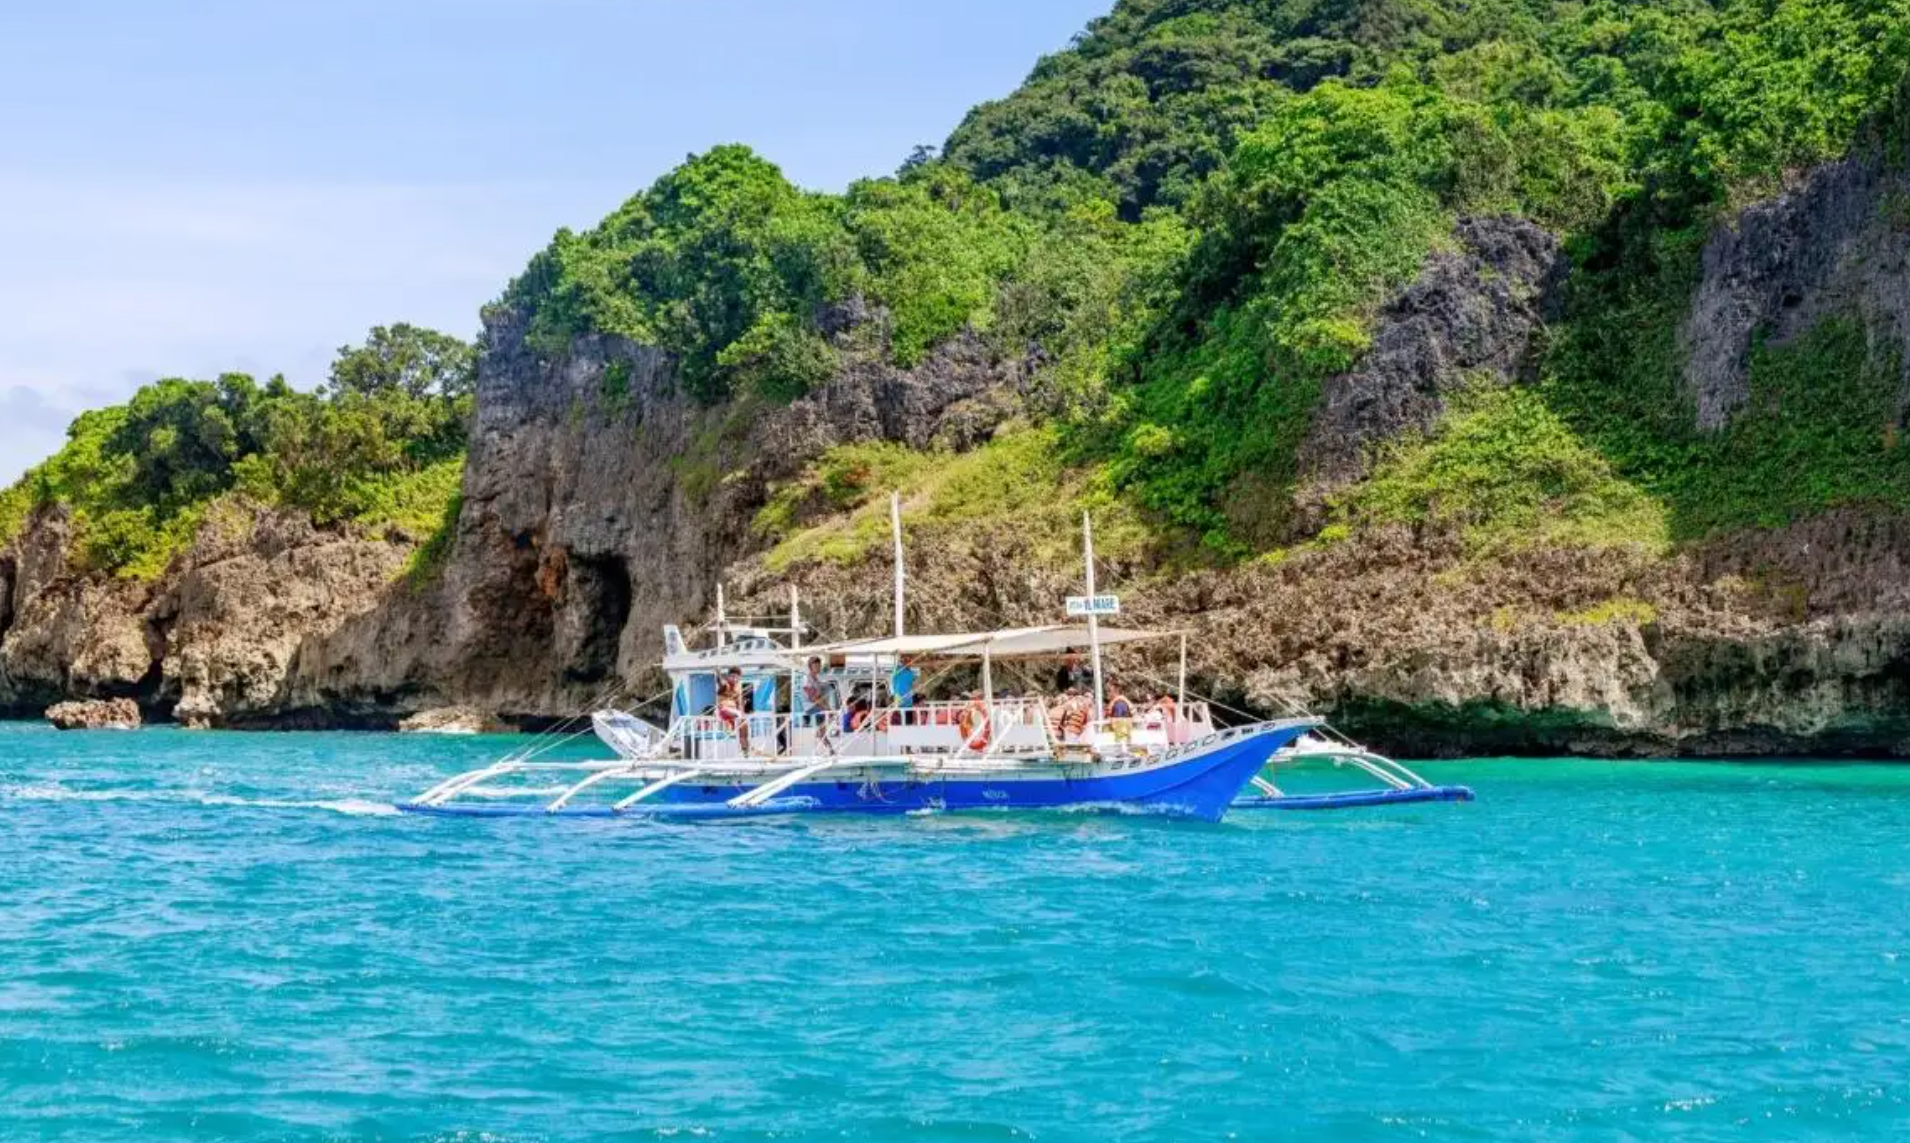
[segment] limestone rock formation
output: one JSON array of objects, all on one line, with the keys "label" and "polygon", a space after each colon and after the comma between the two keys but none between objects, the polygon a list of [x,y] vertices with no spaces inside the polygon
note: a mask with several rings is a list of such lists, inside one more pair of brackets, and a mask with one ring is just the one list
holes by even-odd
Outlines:
[{"label": "limestone rock formation", "polygon": [[567,716],[630,679],[645,677],[660,648],[660,627],[701,614],[725,568],[761,547],[749,525],[773,481],[787,479],[831,445],[873,439],[972,446],[1018,407],[1029,363],[999,355],[977,336],[957,337],[908,370],[858,346],[853,326],[841,333],[843,368],[830,382],[784,407],[748,401],[706,408],[679,390],[669,359],[656,351],[614,338],[580,338],[561,359],[544,359],[528,343],[516,315],[500,309],[488,314],[461,516],[449,562],[431,590],[397,597],[303,645],[290,704],[300,710],[370,711],[400,695],[419,702],[428,693],[525,721]]},{"label": "limestone rock formation", "polygon": [[[795,580],[811,621],[848,637],[884,627],[889,574],[881,559],[769,569],[750,523],[773,489],[833,445],[877,439],[965,449],[1020,412],[1040,355],[1013,357],[974,333],[955,337],[910,370],[893,367],[876,344],[881,315],[851,305],[828,321],[844,364],[832,380],[787,406],[745,401],[705,408],[681,392],[666,354],[614,338],[586,337],[547,357],[507,308],[488,313],[461,513],[442,569],[425,583],[400,576],[412,542],[253,511],[242,526],[211,530],[156,583],[89,576],[69,559],[74,525],[59,508],[42,510],[0,560],[0,705],[24,714],[66,697],[132,696],[148,715],[217,726],[391,726],[427,711],[463,705],[516,723],[558,718],[645,681],[663,623],[697,620],[724,579],[741,610],[780,611]],[[1910,521],[1854,504],[1777,529],[1729,534],[1673,554],[1524,548],[1482,561],[1451,533],[1389,527],[1228,569],[1188,570],[1134,556],[1105,570],[1123,589],[1128,621],[1191,629],[1198,686],[1261,713],[1296,704],[1322,710],[1381,747],[1407,752],[1910,753]],[[1371,354],[1326,386],[1318,419],[1300,451],[1302,514],[1365,471],[1372,446],[1431,426],[1460,384],[1518,384],[1530,374],[1561,271],[1556,241],[1527,222],[1474,218],[1378,316]],[[1891,221],[1903,174],[1859,159],[1822,168],[1713,235],[1683,334],[1696,417],[1721,426],[1743,399],[1747,350],[1756,337],[1794,337],[1827,313],[1857,313],[1886,351],[1910,336],[1910,230]],[[961,543],[911,553],[910,624],[916,628],[1047,622],[1075,583],[1011,523],[966,526]],[[1144,664],[1122,653],[1114,668],[1139,673]]]},{"label": "limestone rock formation", "polygon": [[1541,332],[1550,296],[1559,283],[1563,266],[1557,238],[1525,218],[1461,218],[1455,233],[1457,250],[1434,252],[1415,281],[1384,307],[1376,324],[1372,345],[1354,369],[1327,380],[1311,429],[1300,445],[1299,466],[1310,479],[1302,498],[1311,500],[1364,474],[1373,445],[1434,426],[1451,391],[1483,382],[1509,384],[1530,366],[1533,339]]},{"label": "limestone rock formation", "polygon": [[493,732],[504,729],[494,716],[476,708],[465,706],[430,708],[407,717],[398,722],[398,730],[403,733],[474,734]]},{"label": "limestone rock formation", "polygon": [[62,702],[49,707],[45,712],[46,720],[60,730],[136,729],[142,724],[138,705],[126,697],[107,700],[98,699]]},{"label": "limestone rock formation", "polygon": [[1898,355],[1905,379],[1905,400],[1910,402],[1910,219],[1903,214],[1910,199],[1910,172],[1878,155],[1861,155],[1812,169],[1783,195],[1746,209],[1732,225],[1718,227],[1704,248],[1702,280],[1680,335],[1687,357],[1685,376],[1701,428],[1722,428],[1749,397],[1747,366],[1755,341],[1780,346],[1831,316],[1860,317],[1879,348]]},{"label": "limestone rock formation", "polygon": [[5,627],[0,629],[0,706],[33,709],[67,696],[131,695],[138,706],[194,727],[346,722],[329,711],[315,717],[292,708],[290,690],[300,649],[308,639],[374,607],[393,589],[410,544],[320,527],[294,515],[251,508],[203,527],[195,544],[157,581],[146,583],[89,573],[67,559],[71,521],[59,509],[37,516],[0,562],[10,573]]}]

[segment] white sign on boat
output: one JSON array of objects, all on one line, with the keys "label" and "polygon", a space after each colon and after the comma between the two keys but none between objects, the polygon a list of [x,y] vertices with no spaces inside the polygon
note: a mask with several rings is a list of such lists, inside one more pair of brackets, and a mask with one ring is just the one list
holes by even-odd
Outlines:
[{"label": "white sign on boat", "polygon": [[1091,596],[1066,596],[1066,613],[1071,617],[1109,615],[1119,614],[1120,610],[1119,596],[1110,594],[1099,594]]}]

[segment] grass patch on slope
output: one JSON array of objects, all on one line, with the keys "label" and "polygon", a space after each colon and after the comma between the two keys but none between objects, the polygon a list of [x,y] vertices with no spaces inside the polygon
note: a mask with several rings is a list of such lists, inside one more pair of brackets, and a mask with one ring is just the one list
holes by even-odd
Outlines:
[{"label": "grass patch on slope", "polygon": [[[1136,507],[1110,492],[1099,469],[1071,468],[1065,461],[1058,428],[1013,427],[980,447],[965,453],[919,452],[888,443],[848,445],[829,451],[797,481],[775,493],[756,521],[760,533],[779,539],[765,557],[766,566],[778,572],[806,563],[853,564],[884,551],[889,541],[888,491],[902,493],[904,532],[940,545],[960,544],[968,534],[985,528],[1014,527],[1031,539],[1038,560],[1060,564],[1077,558],[1081,512],[1094,513],[1097,553],[1117,559],[1154,541],[1157,533]],[[833,513],[804,528],[795,523],[793,505],[813,501],[819,492]]]},{"label": "grass patch on slope", "polygon": [[357,500],[361,506],[352,516],[353,522],[368,529],[396,528],[414,539],[426,539],[441,530],[449,508],[459,497],[465,457],[461,453],[412,471],[364,480]]},{"label": "grass patch on slope", "polygon": [[1670,532],[1664,504],[1618,474],[1611,463],[1587,443],[1533,391],[1516,389],[1486,389],[1457,398],[1433,434],[1392,446],[1369,478],[1343,495],[1336,504],[1342,523],[1355,527],[1395,523],[1442,525],[1457,528],[1474,551],[1502,550],[1539,545],[1600,547],[1633,544],[1660,551],[1669,547]]}]

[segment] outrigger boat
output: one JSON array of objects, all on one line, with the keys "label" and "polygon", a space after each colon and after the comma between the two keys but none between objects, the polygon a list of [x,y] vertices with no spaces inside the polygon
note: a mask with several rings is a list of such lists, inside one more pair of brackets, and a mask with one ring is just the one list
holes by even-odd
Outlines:
[{"label": "outrigger boat", "polygon": [[[1269,776],[1278,758],[1323,723],[1311,715],[1217,727],[1208,703],[1187,699],[1185,634],[1101,627],[1099,616],[1118,612],[1118,601],[1095,593],[1091,521],[1084,520],[1088,595],[1067,601],[1087,622],[928,635],[905,633],[899,501],[891,501],[896,550],[894,635],[805,646],[799,599],[792,588],[787,628],[728,622],[719,584],[712,645],[692,650],[677,627],[665,627],[662,669],[670,681],[671,717],[663,728],[614,707],[592,712],[590,728],[618,757],[607,761],[540,761],[534,748],[445,780],[396,807],[412,814],[478,817],[530,816],[629,817],[705,820],[816,813],[897,813],[1016,809],[1080,809],[1151,813],[1215,821],[1236,806],[1262,806],[1283,797]],[[1092,664],[1092,712],[1105,711],[1101,648],[1177,637],[1182,641],[1178,702],[1139,718],[1090,718],[1067,734],[1046,701],[997,693],[996,670],[1087,652]],[[979,684],[966,702],[914,702],[915,667],[976,676]],[[1436,789],[1375,755],[1362,765],[1396,792],[1407,786]],[[716,700],[724,685],[733,699],[727,709]],[[898,667],[909,667],[909,685],[899,685]]]},{"label": "outrigger boat", "polygon": [[[1103,725],[1079,742],[1057,741],[1047,707],[1038,699],[994,696],[979,703],[961,702],[884,703],[845,726],[843,710],[803,711],[798,685],[796,710],[761,710],[733,719],[695,712],[719,675],[737,667],[747,687],[766,697],[805,655],[836,664],[826,673],[831,683],[880,693],[897,657],[933,663],[1000,662],[1069,650],[1085,641],[1079,628],[1057,626],[830,644],[799,652],[755,632],[719,629],[719,646],[700,651],[677,650],[664,660],[674,683],[673,716],[666,731],[620,711],[599,711],[592,717],[597,736],[621,755],[615,763],[508,761],[448,780],[399,808],[411,812],[473,816],[544,815],[728,818],[811,812],[891,813],[988,809],[1126,809],[1217,821],[1274,752],[1317,724],[1313,719],[1293,719],[1216,729],[1198,702],[1170,727],[1130,729],[1123,740]],[[1109,642],[1139,641],[1148,632],[1108,631]],[[561,789],[544,784],[561,776]]]}]

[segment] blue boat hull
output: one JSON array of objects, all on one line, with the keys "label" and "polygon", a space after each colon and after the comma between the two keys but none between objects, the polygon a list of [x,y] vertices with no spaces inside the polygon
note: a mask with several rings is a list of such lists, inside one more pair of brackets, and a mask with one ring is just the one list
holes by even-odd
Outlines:
[{"label": "blue boat hull", "polygon": [[1307,724],[1267,724],[1252,732],[1224,738],[1206,749],[1194,743],[1181,758],[1142,769],[1101,773],[1083,777],[1002,775],[998,778],[922,779],[828,778],[797,785],[762,806],[736,807],[727,804],[750,788],[750,784],[678,785],[663,792],[658,799],[617,812],[606,805],[567,806],[554,814],[540,806],[521,803],[478,805],[401,803],[397,808],[404,812],[445,816],[486,817],[533,816],[634,817],[705,820],[820,813],[900,814],[919,811],[1008,810],[1081,808],[1145,812],[1217,822],[1272,755],[1308,729]]}]

